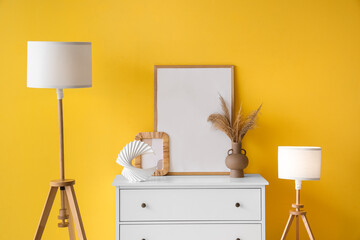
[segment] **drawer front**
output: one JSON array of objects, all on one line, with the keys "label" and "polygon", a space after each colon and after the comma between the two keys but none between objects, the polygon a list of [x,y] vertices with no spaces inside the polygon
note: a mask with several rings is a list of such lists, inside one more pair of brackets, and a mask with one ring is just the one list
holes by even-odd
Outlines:
[{"label": "drawer front", "polygon": [[261,220],[261,196],[260,189],[154,189],[150,190],[120,190],[120,221],[163,221],[180,220],[184,221],[189,220],[194,221],[201,220],[205,221],[228,220]]},{"label": "drawer front", "polygon": [[234,240],[238,239],[243,240],[261,240],[261,224],[198,224],[188,225],[120,225],[120,240],[170,240],[199,240],[203,239],[210,240]]}]

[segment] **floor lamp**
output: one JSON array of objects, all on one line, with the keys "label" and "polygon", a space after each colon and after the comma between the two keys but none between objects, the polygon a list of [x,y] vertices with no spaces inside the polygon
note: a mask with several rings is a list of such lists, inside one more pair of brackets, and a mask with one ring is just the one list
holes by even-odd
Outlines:
[{"label": "floor lamp", "polygon": [[58,218],[60,222],[57,227],[68,227],[70,239],[75,239],[74,224],[76,228],[77,234],[80,240],[86,240],[86,236],[74,190],[75,180],[69,179],[65,179],[64,160],[63,114],[62,100],[63,98],[63,89],[68,88],[87,88],[92,86],[92,64],[91,43],[87,42],[53,42],[29,41],[27,49],[27,87],[34,88],[52,88],[56,89],[58,102],[59,124],[60,156],[60,179],[56,180],[50,181],[50,190],[37,229],[34,240],[40,240],[42,236],[49,215],[58,189],[60,188],[61,204]]},{"label": "floor lamp", "polygon": [[282,236],[281,240],[285,239],[289,231],[294,218],[296,219],[296,239],[299,240],[299,218],[301,217],[306,229],[310,239],[315,240],[308,221],[306,217],[306,211],[301,210],[305,206],[302,204],[300,204],[300,197],[301,181],[306,180],[320,180],[321,164],[321,147],[294,147],[278,146],[278,177],[281,179],[288,179],[295,180],[296,198],[296,203],[291,205],[296,210],[290,210],[290,215]]}]

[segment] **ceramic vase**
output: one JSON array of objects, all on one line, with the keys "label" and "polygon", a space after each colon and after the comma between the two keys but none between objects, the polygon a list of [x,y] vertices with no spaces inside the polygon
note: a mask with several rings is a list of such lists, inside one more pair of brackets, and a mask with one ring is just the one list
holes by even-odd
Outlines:
[{"label": "ceramic vase", "polygon": [[245,150],[241,148],[241,143],[238,143],[232,142],[232,149],[229,150],[225,161],[226,165],[230,170],[230,177],[235,178],[243,178],[244,176],[244,170],[248,165],[248,159],[246,155],[246,151]]}]

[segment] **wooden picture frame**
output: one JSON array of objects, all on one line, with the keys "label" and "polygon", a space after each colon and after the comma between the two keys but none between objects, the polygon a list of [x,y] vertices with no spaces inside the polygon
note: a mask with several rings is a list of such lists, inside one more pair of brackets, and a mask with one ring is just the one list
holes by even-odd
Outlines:
[{"label": "wooden picture frame", "polygon": [[[222,132],[215,130],[207,120],[208,115],[214,112],[220,112],[221,110],[218,94],[221,94],[227,102],[232,116],[234,107],[234,65],[155,65],[154,70],[154,130],[167,132],[172,139],[170,144],[171,152],[171,160],[168,175],[229,175],[229,170],[225,164],[225,159],[227,155],[227,151],[231,148],[231,140],[226,137]],[[177,122],[178,126],[170,126],[162,123],[165,122],[176,121],[180,113],[184,109],[194,110],[190,104],[182,106],[180,101],[187,98],[190,94],[194,95],[195,105],[198,104],[209,110],[206,114],[202,114],[201,118],[197,123],[198,129],[189,127],[188,123]],[[203,96],[209,100],[210,105],[203,102],[196,102],[197,100],[203,98],[202,93],[208,91],[212,91],[210,95]],[[201,140],[197,134],[202,134],[204,131],[203,127],[206,127],[205,133],[211,138],[205,138]],[[164,120],[164,112],[171,119]],[[168,84],[167,80],[176,82],[174,85]],[[199,85],[189,86],[190,90],[185,88],[193,83]],[[183,96],[178,92],[184,89]],[[186,147],[181,148],[181,145],[187,145]],[[184,161],[186,158],[186,162],[177,163],[180,161]],[[209,149],[205,150],[208,143]],[[219,89],[213,89],[215,85]],[[164,103],[169,105],[164,107]],[[179,75],[175,74],[179,71]]]},{"label": "wooden picture frame", "polygon": [[[162,139],[162,168],[155,171],[154,176],[162,176],[166,175],[169,171],[169,135],[164,132],[141,132],[136,135],[135,140],[143,141],[149,144],[150,145],[152,145],[152,143],[148,141],[148,142],[145,140]],[[142,158],[143,157],[139,156],[134,159],[134,166],[138,168],[142,168]],[[155,153],[156,155],[156,149],[154,149]]]}]

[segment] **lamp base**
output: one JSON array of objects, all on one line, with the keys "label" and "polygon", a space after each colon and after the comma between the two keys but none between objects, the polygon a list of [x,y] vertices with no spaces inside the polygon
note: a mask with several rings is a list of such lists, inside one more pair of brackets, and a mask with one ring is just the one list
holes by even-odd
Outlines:
[{"label": "lamp base", "polygon": [[[60,227],[69,227],[69,235],[71,240],[75,240],[75,232],[73,228],[73,223],[71,215],[72,215],[74,219],[74,223],[76,228],[79,240],[87,240],[82,220],[80,213],[78,204],[76,199],[75,192],[73,185],[75,184],[75,180],[69,179],[65,179],[63,180],[54,180],[50,182],[50,189],[40,220],[34,239],[35,240],[40,240],[44,231],[46,224],[48,218],[55,198],[59,187],[62,195],[64,195],[65,202],[67,206],[64,208],[60,209],[60,213],[58,218],[63,221],[57,225]],[[67,214],[65,209],[70,209],[70,212]],[[68,222],[65,221],[68,220]]]},{"label": "lamp base", "polygon": [[286,237],[289,231],[294,218],[296,219],[296,239],[299,240],[299,217],[301,217],[306,229],[309,236],[310,240],[314,240],[314,237],[312,232],[308,221],[306,217],[306,211],[300,210],[305,207],[304,206],[303,204],[299,204],[300,194],[300,190],[297,189],[296,196],[297,196],[296,201],[297,199],[296,203],[292,204],[292,207],[296,209],[294,210],[290,210],[289,213],[289,217],[281,239],[281,240],[285,240]]}]

